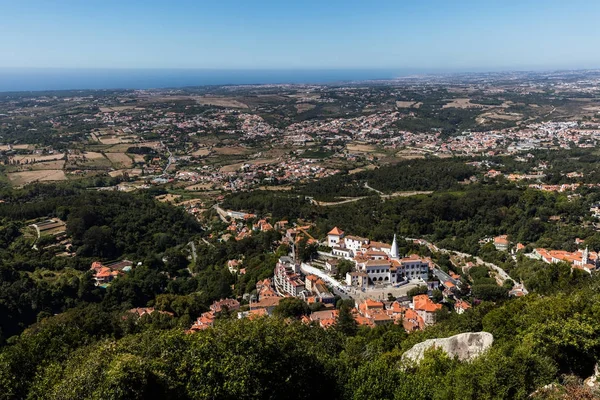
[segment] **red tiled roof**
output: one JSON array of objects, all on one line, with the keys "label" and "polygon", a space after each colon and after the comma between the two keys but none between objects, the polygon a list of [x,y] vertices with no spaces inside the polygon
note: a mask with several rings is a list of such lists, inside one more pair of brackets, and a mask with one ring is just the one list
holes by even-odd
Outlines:
[{"label": "red tiled roof", "polygon": [[335,227],[327,234],[330,235],[335,235],[340,236],[344,234],[344,232],[337,227]]}]

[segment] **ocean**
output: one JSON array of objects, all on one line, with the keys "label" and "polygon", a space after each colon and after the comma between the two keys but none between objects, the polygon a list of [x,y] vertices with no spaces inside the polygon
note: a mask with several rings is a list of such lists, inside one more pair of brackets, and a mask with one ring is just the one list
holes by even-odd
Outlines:
[{"label": "ocean", "polygon": [[205,69],[32,69],[0,69],[0,92],[93,89],[136,89],[171,88],[212,85],[275,84],[290,84],[313,83],[317,84],[369,80],[385,80],[419,73],[419,71],[380,69],[362,70],[356,69],[306,70],[227,70]]}]

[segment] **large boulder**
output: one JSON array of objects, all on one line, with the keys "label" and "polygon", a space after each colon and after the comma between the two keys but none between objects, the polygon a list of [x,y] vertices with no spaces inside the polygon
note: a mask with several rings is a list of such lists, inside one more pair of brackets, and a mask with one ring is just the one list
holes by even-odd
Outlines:
[{"label": "large boulder", "polygon": [[487,332],[468,332],[446,338],[430,339],[417,344],[403,354],[403,360],[407,360],[419,363],[424,355],[425,351],[433,347],[441,349],[445,352],[452,358],[456,357],[461,361],[472,360],[477,357],[489,348],[492,344],[494,339],[492,334]]}]

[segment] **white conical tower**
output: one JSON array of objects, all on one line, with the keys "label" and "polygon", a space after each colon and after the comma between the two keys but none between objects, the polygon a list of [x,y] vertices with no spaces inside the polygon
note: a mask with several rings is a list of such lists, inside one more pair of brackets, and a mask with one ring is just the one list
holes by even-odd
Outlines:
[{"label": "white conical tower", "polygon": [[391,258],[397,259],[399,256],[398,246],[396,236],[396,234],[394,234],[393,242],[391,247],[391,251],[390,254]]}]

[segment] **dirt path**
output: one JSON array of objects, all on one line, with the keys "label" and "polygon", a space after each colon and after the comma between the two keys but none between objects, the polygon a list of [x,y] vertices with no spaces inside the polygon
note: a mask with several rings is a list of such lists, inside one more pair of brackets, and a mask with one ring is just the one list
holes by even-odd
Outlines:
[{"label": "dirt path", "polygon": [[[407,197],[425,194],[430,194],[434,191],[417,191],[397,192],[387,195],[381,192],[369,187],[365,183],[365,187],[378,193],[379,197],[382,199],[387,199],[395,197]],[[358,201],[368,198],[370,196],[360,196],[362,197],[357,197],[343,200],[335,202],[329,202],[317,201],[313,199],[311,201],[313,204],[326,207],[331,206],[335,206]]]}]

